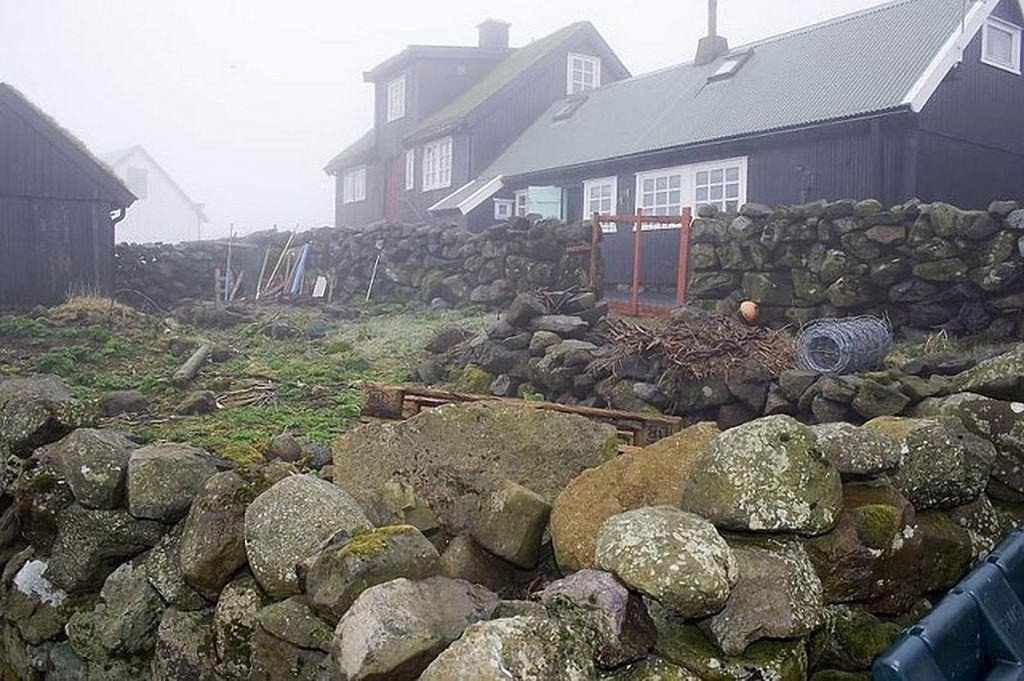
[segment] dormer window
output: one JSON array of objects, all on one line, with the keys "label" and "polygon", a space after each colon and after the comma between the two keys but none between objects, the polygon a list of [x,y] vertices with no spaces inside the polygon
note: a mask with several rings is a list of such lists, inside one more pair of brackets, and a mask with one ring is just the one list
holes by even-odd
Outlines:
[{"label": "dormer window", "polygon": [[1018,26],[994,17],[989,17],[983,30],[982,51],[982,62],[1017,75],[1021,75],[1021,43],[1022,29]]},{"label": "dormer window", "polygon": [[708,78],[708,82],[727,79],[735,75],[745,63],[752,55],[752,51],[749,50],[738,54],[729,55],[723,58],[718,64],[714,71]]},{"label": "dormer window", "polygon": [[403,118],[405,114],[405,77],[403,76],[388,83],[386,87],[386,122],[391,122]]},{"label": "dormer window", "polygon": [[569,53],[567,57],[567,94],[571,95],[600,87],[601,78],[601,63],[599,58],[592,56],[574,53]]}]

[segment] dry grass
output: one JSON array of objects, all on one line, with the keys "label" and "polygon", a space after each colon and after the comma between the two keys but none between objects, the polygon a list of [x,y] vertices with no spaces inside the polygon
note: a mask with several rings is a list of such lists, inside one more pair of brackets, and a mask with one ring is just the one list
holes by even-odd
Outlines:
[{"label": "dry grass", "polygon": [[65,302],[50,309],[48,316],[52,319],[59,321],[84,321],[92,323],[99,323],[113,319],[124,320],[131,318],[139,314],[136,310],[111,298],[94,294],[81,294],[68,297]]}]

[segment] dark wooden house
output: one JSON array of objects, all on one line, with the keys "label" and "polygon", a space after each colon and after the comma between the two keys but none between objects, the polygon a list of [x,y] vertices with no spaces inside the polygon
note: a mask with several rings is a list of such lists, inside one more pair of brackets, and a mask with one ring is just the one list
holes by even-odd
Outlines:
[{"label": "dark wooden house", "polygon": [[[490,19],[480,24],[478,46],[411,46],[364,74],[365,81],[374,85],[375,111],[374,128],[331,160],[324,170],[336,178],[336,224],[357,227],[383,220],[416,222],[430,220],[429,208],[477,176],[553,103],[568,94],[589,90],[630,76],[627,70],[590,22],[575,23],[521,47],[509,48],[509,24]],[[492,211],[485,224],[509,215],[499,212],[511,209],[503,203]]]},{"label": "dark wooden house", "polygon": [[54,303],[75,292],[108,292],[113,284],[114,264],[114,223],[135,198],[123,184],[75,138],[8,84],[0,83],[0,308],[25,307],[39,303]]},{"label": "dark wooden house", "polygon": [[[1024,199],[1024,79],[1021,75],[1021,27],[1024,23],[1024,0],[894,0],[857,13],[732,49],[715,31],[714,14],[695,61],[614,83],[553,104],[488,169],[433,208],[443,220],[460,213],[471,224],[492,213],[494,204],[513,204],[516,211],[577,221],[593,214],[678,214],[708,203],[730,212],[745,203],[798,204],[819,200],[877,198],[892,205],[913,198],[984,209],[995,199]],[[611,281],[630,280],[631,225],[604,225],[607,273]],[[675,282],[678,227],[651,224],[644,254],[653,269],[659,254],[668,254],[665,277]]]}]

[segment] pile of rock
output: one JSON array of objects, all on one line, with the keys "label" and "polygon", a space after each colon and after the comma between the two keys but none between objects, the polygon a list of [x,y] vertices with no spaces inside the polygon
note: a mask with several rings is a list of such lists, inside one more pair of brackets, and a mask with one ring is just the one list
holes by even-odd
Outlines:
[{"label": "pile of rock", "polygon": [[[567,245],[589,241],[589,232],[581,225],[566,225],[552,221],[532,222],[516,219],[477,235],[450,225],[383,224],[360,230],[326,227],[296,235],[291,245],[311,244],[305,271],[311,275],[323,275],[335,282],[334,299],[345,300],[354,294],[365,295],[372,277],[374,300],[397,302],[422,302],[453,306],[473,303],[491,306],[509,302],[517,292],[540,286],[565,287],[584,282],[589,265],[589,255],[575,255],[567,251]],[[185,299],[211,298],[215,269],[226,267],[227,242],[188,242],[180,244],[121,244],[116,247],[117,288],[138,290],[165,307],[172,307]],[[236,241],[231,260],[236,273],[244,270],[238,296],[253,296],[267,248],[275,259],[289,237],[289,233],[273,231],[255,233]]]},{"label": "pile of rock", "polygon": [[4,456],[0,512],[0,668],[18,678],[89,679],[358,679],[561,678],[572,679],[733,678],[824,679],[865,672],[871,660],[1024,517],[1024,355],[1018,350],[953,377],[949,395],[919,401],[913,417],[879,416],[860,426],[838,423],[809,427],[784,414],[762,418],[725,431],[703,422],[646,448],[618,456],[615,428],[576,416],[494,403],[448,404],[400,422],[362,425],[335,440],[333,462],[317,475],[303,474],[285,460],[239,467],[181,443],[140,446],[121,432],[90,428],[81,406],[53,376],[0,381],[0,443]]},{"label": "pile of rock", "polygon": [[1019,338],[1020,313],[1024,306],[1024,247],[1024,210],[1014,202],[994,202],[987,211],[963,211],[944,203],[922,204],[916,201],[886,209],[877,200],[822,202],[790,207],[743,206],[736,217],[721,214],[712,206],[702,206],[693,225],[691,300],[732,313],[744,298],[760,302],[762,319],[772,324],[803,323],[813,318],[843,316],[863,312],[888,315],[895,327],[928,330],[940,328],[969,333],[985,330]]}]

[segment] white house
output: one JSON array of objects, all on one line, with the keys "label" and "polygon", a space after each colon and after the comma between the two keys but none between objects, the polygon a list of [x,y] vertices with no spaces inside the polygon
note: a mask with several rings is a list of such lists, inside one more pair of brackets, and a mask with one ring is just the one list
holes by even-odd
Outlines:
[{"label": "white house", "polygon": [[203,238],[203,224],[208,221],[201,204],[193,202],[180,186],[153,158],[142,146],[136,146],[102,155],[103,159],[138,199],[127,212],[125,219],[116,226],[116,237],[119,242],[134,242],[138,243],[157,242],[173,243]]}]

